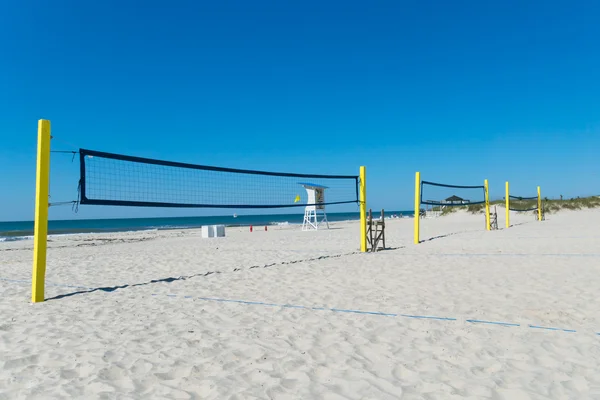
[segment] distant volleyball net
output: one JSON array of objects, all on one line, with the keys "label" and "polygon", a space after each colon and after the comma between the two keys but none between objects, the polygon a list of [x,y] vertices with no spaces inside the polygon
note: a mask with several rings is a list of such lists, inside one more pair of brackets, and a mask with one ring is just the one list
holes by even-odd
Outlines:
[{"label": "distant volleyball net", "polygon": [[[218,167],[168,161],[80,149],[80,204],[85,205],[131,206],[140,207],[255,209],[266,209],[332,205],[359,203],[359,175],[330,175],[272,172]],[[327,196],[323,198],[309,198],[304,187],[309,182],[315,186],[327,188]]]},{"label": "distant volleyball net", "polygon": [[480,185],[470,186],[445,184],[426,181],[421,181],[420,196],[420,204],[439,208],[456,206],[485,204],[485,185]]},{"label": "distant volleyball net", "polygon": [[538,211],[538,196],[532,197],[525,197],[515,196],[509,195],[509,210],[516,212],[523,212]]},{"label": "distant volleyball net", "polygon": [[486,179],[482,185],[459,185],[433,182],[422,180],[419,172],[417,172],[415,183],[415,208],[414,231],[414,240],[415,244],[420,243],[420,218],[435,217],[442,215],[449,207],[464,206],[485,205],[486,223],[487,230],[490,230],[492,225],[490,221],[489,196],[488,183]]},{"label": "distant volleyball net", "polygon": [[506,182],[505,191],[506,227],[506,228],[510,228],[510,212],[522,213],[533,212],[538,221],[542,221],[544,218],[544,208],[541,197],[541,190],[539,186],[537,188],[537,196],[531,196],[527,197],[511,195],[510,192],[509,182]]}]

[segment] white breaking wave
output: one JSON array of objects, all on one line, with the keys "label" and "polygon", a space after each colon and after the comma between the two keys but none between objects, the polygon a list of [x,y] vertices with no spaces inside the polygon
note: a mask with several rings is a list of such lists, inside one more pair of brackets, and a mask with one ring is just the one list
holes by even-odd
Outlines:
[{"label": "white breaking wave", "polygon": [[8,242],[26,240],[32,240],[33,238],[33,236],[11,236],[7,237],[0,237],[0,242]]},{"label": "white breaking wave", "polygon": [[291,224],[287,221],[283,221],[285,222],[271,222],[270,225],[279,226],[287,226]]}]

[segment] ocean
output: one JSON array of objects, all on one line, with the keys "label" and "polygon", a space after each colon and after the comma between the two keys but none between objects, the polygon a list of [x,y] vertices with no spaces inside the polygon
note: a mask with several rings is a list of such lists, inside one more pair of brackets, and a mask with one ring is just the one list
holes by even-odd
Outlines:
[{"label": "ocean", "polygon": [[[100,233],[147,230],[180,229],[198,228],[204,225],[222,224],[230,227],[241,226],[263,226],[301,224],[304,214],[267,214],[263,215],[215,216],[191,217],[138,218],[124,219],[95,219],[61,220],[49,221],[49,235],[56,235],[90,233]],[[13,222],[0,222],[0,242],[31,239],[34,227],[33,221],[17,221]],[[360,216],[356,211],[346,213],[328,213],[327,217],[330,222],[359,220]],[[412,216],[412,211],[386,211],[386,217],[401,216]],[[374,213],[374,218],[379,218],[379,212]]]}]

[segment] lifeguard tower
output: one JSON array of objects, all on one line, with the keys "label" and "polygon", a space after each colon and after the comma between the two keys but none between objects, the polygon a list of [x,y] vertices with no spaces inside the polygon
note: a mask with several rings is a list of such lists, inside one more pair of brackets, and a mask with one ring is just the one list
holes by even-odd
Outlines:
[{"label": "lifeguard tower", "polygon": [[[326,186],[310,183],[298,183],[306,189],[308,197],[304,217],[302,228],[303,231],[314,230],[318,230],[321,224],[325,223],[329,230],[329,226],[325,210],[325,200],[324,193],[327,188]],[[319,213],[322,214],[322,218],[319,222]]]}]

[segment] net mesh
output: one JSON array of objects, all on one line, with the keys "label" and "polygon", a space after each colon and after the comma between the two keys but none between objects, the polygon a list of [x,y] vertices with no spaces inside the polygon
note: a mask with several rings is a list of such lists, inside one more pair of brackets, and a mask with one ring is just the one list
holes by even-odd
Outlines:
[{"label": "net mesh", "polygon": [[483,185],[479,186],[467,186],[443,184],[425,181],[421,181],[421,204],[436,206],[459,206],[481,204],[485,203],[485,188]]},{"label": "net mesh", "polygon": [[538,196],[530,197],[522,197],[509,195],[509,211],[522,212],[534,211],[538,210]]},{"label": "net mesh", "polygon": [[301,174],[269,172],[223,168],[156,160],[80,149],[80,204],[130,206],[166,207],[225,208],[278,208],[307,206],[308,196],[303,184],[326,187],[323,200],[313,200],[311,204],[319,203],[324,205],[358,203],[358,176]]}]

